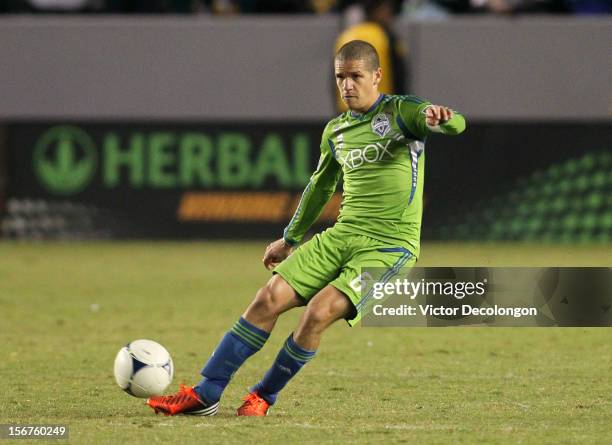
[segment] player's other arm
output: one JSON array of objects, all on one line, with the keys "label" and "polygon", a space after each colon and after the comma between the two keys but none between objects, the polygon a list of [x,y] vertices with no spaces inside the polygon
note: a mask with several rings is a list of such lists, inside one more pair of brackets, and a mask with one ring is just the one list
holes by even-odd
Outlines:
[{"label": "player's other arm", "polygon": [[415,96],[405,96],[398,102],[399,114],[404,124],[409,130],[413,134],[420,138],[425,138],[428,134],[435,133],[440,133],[448,135],[456,135],[462,133],[466,127],[466,122],[464,117],[459,113],[446,106],[433,104]]},{"label": "player's other arm", "polygon": [[318,218],[333,194],[336,188],[340,175],[341,169],[333,154],[328,141],[322,141],[321,154],[318,165],[303,193],[297,208],[292,218],[283,233],[283,237],[286,242],[291,245],[296,245],[301,241],[307,231]]},{"label": "player's other arm", "polygon": [[334,157],[329,141],[324,133],[321,145],[321,154],[316,171],[312,175],[308,184],[304,190],[297,208],[292,218],[283,233],[283,238],[275,241],[267,247],[263,260],[264,266],[269,269],[274,267],[288,256],[293,246],[299,244],[308,230],[318,218],[335,191],[341,172],[341,167]]}]

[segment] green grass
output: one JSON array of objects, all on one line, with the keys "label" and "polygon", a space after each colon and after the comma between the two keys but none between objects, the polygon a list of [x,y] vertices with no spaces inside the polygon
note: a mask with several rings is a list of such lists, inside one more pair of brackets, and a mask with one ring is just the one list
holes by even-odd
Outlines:
[{"label": "green grass", "polygon": [[[341,322],[326,333],[317,357],[290,383],[266,419],[237,418],[232,415],[247,387],[256,382],[267,369],[283,341],[296,322],[301,310],[283,316],[266,347],[243,366],[225,393],[220,414],[214,418],[156,417],[143,401],[126,395],[115,385],[111,367],[118,348],[135,338],[153,338],[170,349],[176,364],[176,382],[195,383],[202,364],[226,329],[233,323],[269,274],[260,264],[264,242],[243,243],[144,243],[36,244],[0,243],[0,375],[5,383],[0,398],[0,423],[68,423],[72,443],[316,443],[389,442],[417,444],[530,443],[612,443],[612,354],[610,329],[556,328],[349,328]],[[420,265],[480,265],[535,266],[612,264],[609,246],[557,247],[553,246],[425,244]]]}]

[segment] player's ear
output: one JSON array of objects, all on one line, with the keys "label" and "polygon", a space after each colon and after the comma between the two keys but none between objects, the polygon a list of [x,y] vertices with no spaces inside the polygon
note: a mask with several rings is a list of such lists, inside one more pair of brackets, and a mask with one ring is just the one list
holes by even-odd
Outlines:
[{"label": "player's ear", "polygon": [[379,67],[374,71],[374,85],[377,86],[378,86],[382,78],[382,69],[383,68]]}]

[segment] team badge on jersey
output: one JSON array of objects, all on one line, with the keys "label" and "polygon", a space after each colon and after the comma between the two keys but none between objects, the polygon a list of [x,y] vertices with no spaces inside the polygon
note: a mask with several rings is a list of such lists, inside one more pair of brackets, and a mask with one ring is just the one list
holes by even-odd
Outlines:
[{"label": "team badge on jersey", "polygon": [[383,137],[391,130],[391,126],[388,115],[385,113],[379,113],[373,117],[371,123],[372,129],[375,133],[381,137]]}]

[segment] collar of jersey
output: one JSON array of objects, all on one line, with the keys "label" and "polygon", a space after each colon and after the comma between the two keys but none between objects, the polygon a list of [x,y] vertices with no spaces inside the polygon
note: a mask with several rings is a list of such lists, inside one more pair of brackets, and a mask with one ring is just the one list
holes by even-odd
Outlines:
[{"label": "collar of jersey", "polygon": [[349,115],[353,118],[357,119],[361,119],[375,109],[380,103],[383,99],[385,95],[381,93],[373,105],[365,112],[361,114],[357,113],[355,113],[351,110],[350,112],[349,110]]}]

